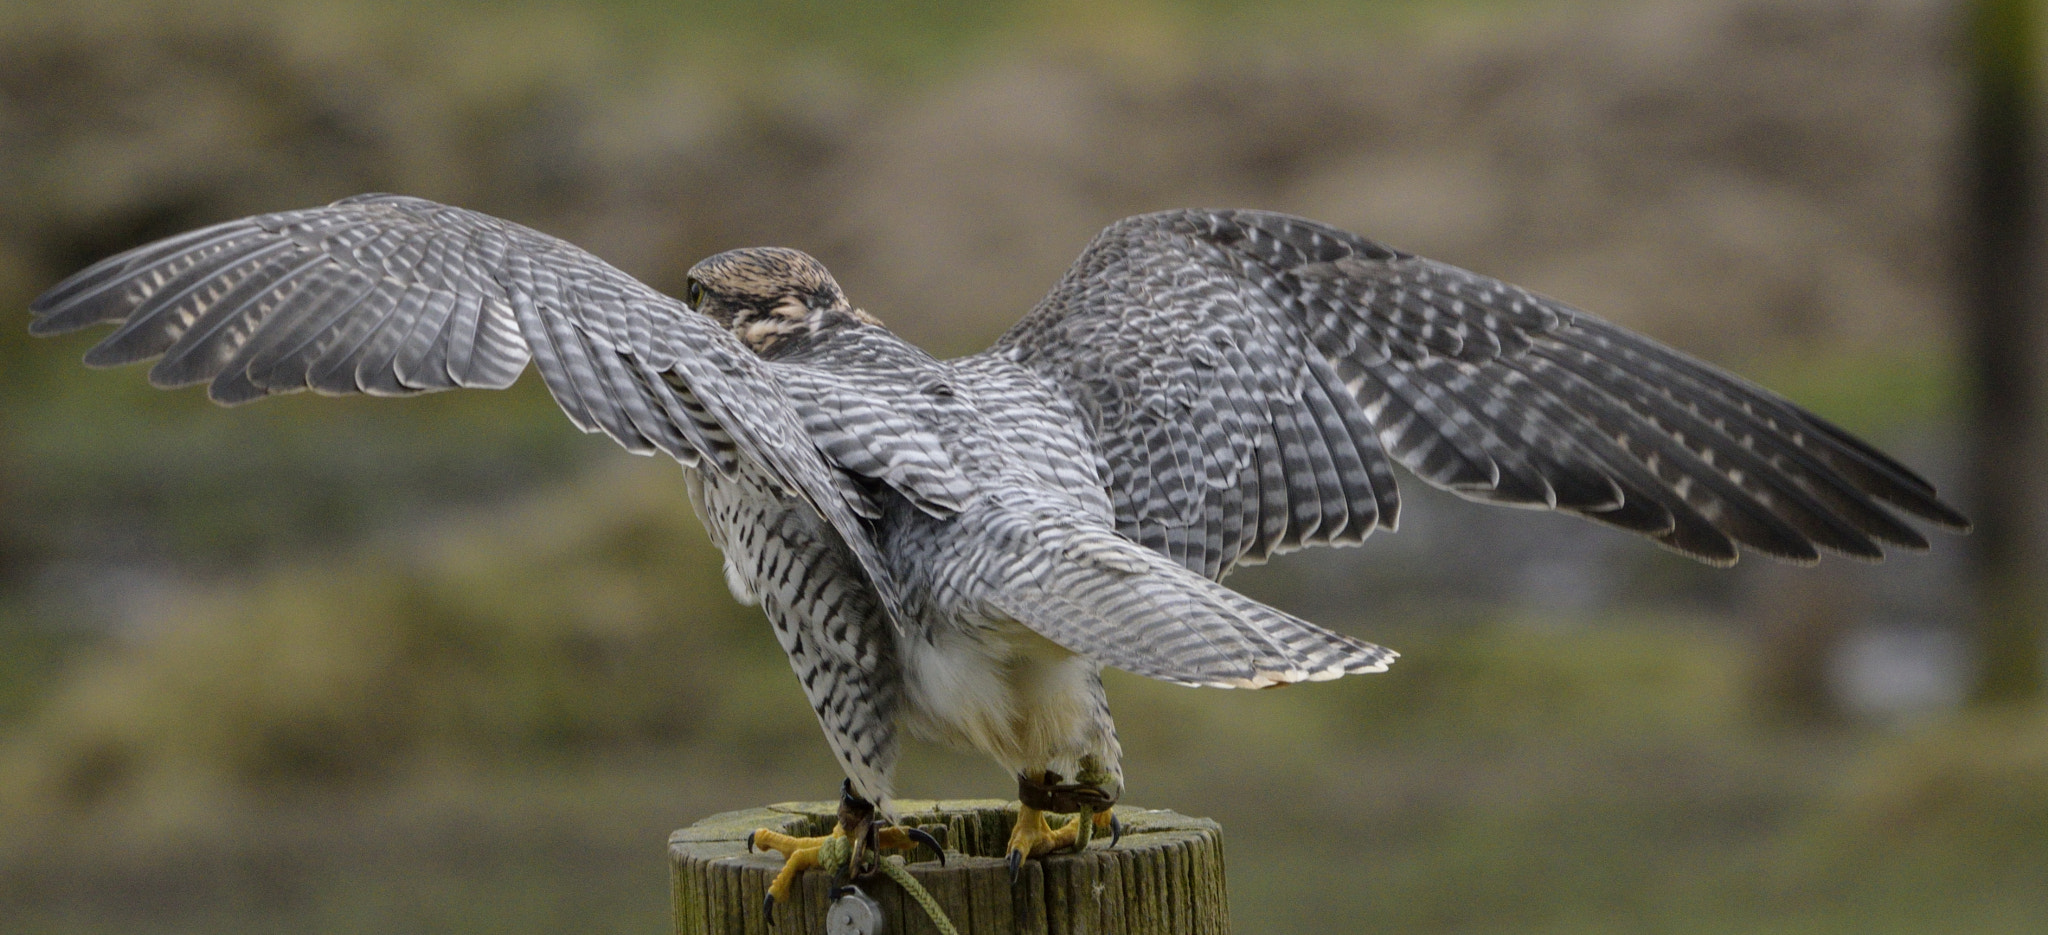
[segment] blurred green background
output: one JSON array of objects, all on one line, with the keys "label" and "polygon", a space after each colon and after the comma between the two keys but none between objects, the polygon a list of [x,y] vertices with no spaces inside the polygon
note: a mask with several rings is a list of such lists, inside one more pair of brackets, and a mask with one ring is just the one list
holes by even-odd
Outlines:
[{"label": "blurred green background", "polygon": [[[1130,212],[1195,205],[1286,209],[1531,286],[1737,369],[1873,438],[1951,490],[1962,471],[1953,233],[1961,101],[1954,8],[1931,0],[1473,0],[1110,2],[513,2],[18,0],[0,11],[0,305],[20,316],[0,333],[0,932],[657,932],[666,925],[665,834],[712,812],[833,794],[838,774],[766,625],[730,600],[673,468],[574,433],[538,386],[401,401],[288,397],[233,411],[76,363],[97,335],[30,341],[24,306],[59,277],[120,248],[219,220],[383,189],[459,203],[563,235],[664,289],[703,254],[749,243],[797,246],[824,258],[856,301],[936,353],[971,352],[1026,310],[1099,227]],[[2037,704],[1972,707],[1963,550],[1953,538],[1883,566],[1703,568],[1581,522],[1467,505],[1407,483],[1405,529],[1356,549],[1297,555],[1231,579],[1252,594],[1405,653],[1388,675],[1258,694],[1191,691],[1112,676],[1132,803],[1212,816],[1226,826],[1237,931],[1441,933],[1987,933],[2048,931],[2048,713]],[[916,746],[900,772],[905,796],[1007,796],[1013,783],[982,760]]]}]

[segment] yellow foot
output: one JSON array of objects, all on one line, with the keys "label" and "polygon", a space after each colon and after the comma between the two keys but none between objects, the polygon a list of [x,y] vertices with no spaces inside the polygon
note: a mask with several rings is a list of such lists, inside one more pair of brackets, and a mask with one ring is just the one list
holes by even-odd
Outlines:
[{"label": "yellow foot", "polygon": [[791,885],[800,873],[819,864],[821,852],[826,845],[835,841],[844,842],[844,831],[835,825],[830,835],[819,837],[795,837],[768,829],[758,829],[749,835],[746,841],[747,849],[773,850],[782,854],[785,859],[782,867],[768,889],[768,910],[772,918],[773,903],[787,901]]},{"label": "yellow foot", "polygon": [[[829,835],[818,837],[795,837],[768,829],[757,829],[746,838],[747,849],[773,850],[782,854],[786,860],[769,888],[764,910],[772,922],[774,904],[787,901],[794,881],[804,870],[823,865],[836,872],[852,858],[853,849],[848,841],[843,827],[835,826]],[[944,865],[944,852],[936,840],[922,830],[888,826],[874,830],[874,844],[879,849],[906,850],[920,846],[929,847]]]},{"label": "yellow foot", "polygon": [[1093,832],[1099,831],[1111,833],[1111,847],[1120,838],[1121,826],[1110,811],[1081,814],[1057,828],[1050,827],[1044,811],[1020,803],[1018,817],[1011,836],[1006,860],[1014,883],[1024,859],[1068,849],[1079,850],[1085,848]]}]

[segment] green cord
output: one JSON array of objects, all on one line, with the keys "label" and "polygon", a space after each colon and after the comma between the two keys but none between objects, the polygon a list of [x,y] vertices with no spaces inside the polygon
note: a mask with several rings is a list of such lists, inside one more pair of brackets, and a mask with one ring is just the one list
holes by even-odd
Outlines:
[{"label": "green cord", "polygon": [[958,931],[944,914],[936,899],[916,880],[906,868],[901,857],[890,857],[881,861],[880,868],[920,905],[943,935],[958,935]]},{"label": "green cord", "polygon": [[817,857],[819,867],[835,875],[847,864],[851,857],[852,844],[851,839],[836,834],[821,842]]},{"label": "green cord", "polygon": [[[958,931],[946,916],[935,898],[909,873],[900,855],[879,860],[879,868],[894,881],[922,907],[942,935],[959,935]],[[835,835],[822,843],[818,855],[818,867],[835,876],[851,859],[852,843],[847,837]]]}]

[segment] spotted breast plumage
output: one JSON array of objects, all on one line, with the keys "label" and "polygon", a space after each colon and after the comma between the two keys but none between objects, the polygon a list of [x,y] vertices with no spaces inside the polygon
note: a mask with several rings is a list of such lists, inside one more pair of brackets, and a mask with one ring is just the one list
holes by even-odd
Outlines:
[{"label": "spotted breast plumage", "polygon": [[[574,424],[640,453],[674,457],[736,597],[765,611],[847,777],[848,796],[887,809],[900,728],[987,754],[1019,779],[1012,860],[1088,843],[1122,790],[1119,748],[1099,674],[1104,666],[1187,685],[1254,688],[1385,670],[1395,654],[1248,599],[1218,583],[1234,567],[1306,545],[1356,543],[1399,519],[1396,462],[1426,482],[1475,500],[1563,511],[1633,532],[1708,563],[1731,564],[1743,548],[1802,563],[1826,551],[1868,559],[1929,544],[1901,515],[1959,531],[1968,524],[1927,482],[1877,450],[1770,392],[1556,301],[1303,219],[1256,211],[1173,211],[1128,218],[1106,228],[1042,302],[986,352],[955,360],[933,359],[851,304],[821,263],[793,249],[752,248],[715,255],[691,269],[685,302],[661,294],[567,243],[510,222],[420,199],[369,194],[323,207],[233,221],[116,255],[55,286],[33,304],[37,334],[116,324],[86,360],[100,366],[158,359],[149,378],[162,387],[206,382],[224,404],[295,390],[383,395],[509,385],[531,361]],[[776,892],[813,860],[818,841],[761,836],[788,858]],[[884,828],[876,845],[905,846],[901,831]],[[1055,830],[1044,812],[1080,814]]]}]

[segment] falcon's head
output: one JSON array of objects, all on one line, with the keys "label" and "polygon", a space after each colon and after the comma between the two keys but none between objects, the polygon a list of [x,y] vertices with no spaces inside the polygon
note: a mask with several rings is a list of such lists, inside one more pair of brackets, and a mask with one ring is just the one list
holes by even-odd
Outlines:
[{"label": "falcon's head", "polygon": [[692,308],[724,325],[755,352],[765,354],[796,337],[812,334],[833,319],[850,319],[869,324],[881,324],[865,312],[851,307],[837,283],[820,261],[801,251],[778,247],[754,247],[723,252],[700,261],[688,272],[686,301]]}]

